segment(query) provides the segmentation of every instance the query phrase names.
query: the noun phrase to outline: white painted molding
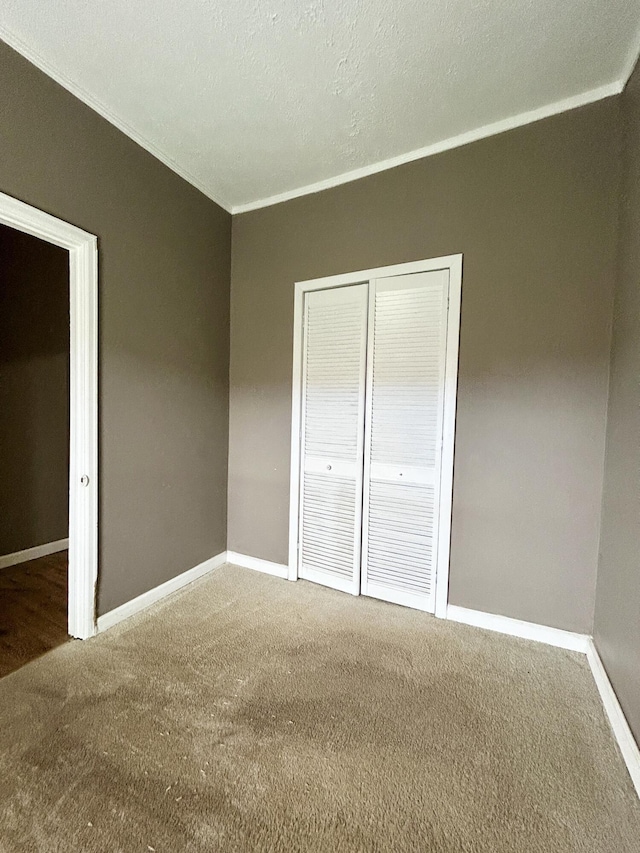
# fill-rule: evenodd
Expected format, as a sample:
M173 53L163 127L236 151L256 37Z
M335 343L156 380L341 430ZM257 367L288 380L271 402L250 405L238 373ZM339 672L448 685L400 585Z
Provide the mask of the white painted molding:
M635 788L640 798L640 752L607 675L592 638L588 636L506 617L449 605L446 617L453 621L582 653L586 655L608 719ZM289 568L285 565L228 551L220 554L101 616L97 620L97 632L103 632L227 563L287 579Z
M625 88L632 74L639 59L640 49L640 29L639 29L629 51L627 58L625 62L620 82L621 82L621 92Z
M447 616L450 620L501 633L547 644L585 654L587 659L613 733L639 798L640 798L640 750L626 719L599 655L593 639L589 636L570 632L506 617L468 609L453 605L448 605Z
M112 627L122 621L141 612L166 597L219 568L226 563L226 551L215 556L125 603L97 618L97 632L100 633Z
M69 538L63 539L33 547L9 554L0 556L0 569L8 567L66 550L69 548Z
M299 528L301 441L302 417L302 383L303 337L304 293L301 286L296 284L294 288L294 314L292 368L292 397L290 443L290 454L291 452L289 494L290 498L289 513L289 533L287 578L292 581L298 580L298 544Z
M154 144L141 135L127 123L101 102L72 81L4 26L0 24L0 38L34 65L101 116L191 185L198 189L206 196L228 212L232 212L231 206L220 198L217 193L213 192Z
M502 616L469 609L450 604L447 609L447 619L512 636L544 643L554 646L586 654L588 650L590 637L585 635Z
M547 118L572 109L587 105L620 93L626 83L625 78L572 97L483 126L409 152L323 180L288 191L255 201L233 206L230 211L235 215L270 206L286 201L325 190L400 166L404 164L428 157Z
M438 530L435 599L435 615L439 618L446 618L448 605L453 492L454 460L457 402L457 391L459 360L459 346L461 315L461 299L463 254L457 254L449 257L449 284L446 341L446 358L445 365L442 444L440 467Z
M590 667L610 724L637 793L640 799L640 750L635 740L597 650L593 639L588 640L587 656Z
M95 595L98 565L98 253L96 236L0 192L0 222L69 251L70 287L70 454L69 479L69 585L68 630L71 636L83 639L95 634Z
M626 84L638 57L638 44L632 47L619 79L613 82L577 95L471 130L421 148L317 182L261 199L234 206L223 199L217 190L212 190L157 146L142 135L104 104L70 79L4 25L0 25L0 38L7 43L33 64L186 181L228 212L235 215L269 206L302 196L311 194L381 172L394 167L439 153L531 123L620 93Z
M288 566L258 558L237 553L232 551L227 551L227 562L240 567L250 569L275 576L280 578L287 579L288 575Z

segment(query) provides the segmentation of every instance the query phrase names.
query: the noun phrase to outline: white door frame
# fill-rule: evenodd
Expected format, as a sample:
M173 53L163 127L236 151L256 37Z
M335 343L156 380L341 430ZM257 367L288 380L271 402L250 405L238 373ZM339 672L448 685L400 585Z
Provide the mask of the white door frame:
M68 630L71 636L82 639L95 635L95 606L98 562L98 320L98 270L97 237L10 196L0 192L0 223L58 246L69 252L70 291L70 460L69 483L69 575Z
M449 269L449 302L447 326L441 472L439 488L440 511L438 529L438 562L436 571L435 616L446 619L447 611L453 484L454 449L455 433L462 274L462 253L447 256L299 282L295 282L293 353L291 445L289 540L288 580L298 580L298 526L300 483L300 460L303 343L302 326L303 322L304 294L311 291L368 282L372 279Z

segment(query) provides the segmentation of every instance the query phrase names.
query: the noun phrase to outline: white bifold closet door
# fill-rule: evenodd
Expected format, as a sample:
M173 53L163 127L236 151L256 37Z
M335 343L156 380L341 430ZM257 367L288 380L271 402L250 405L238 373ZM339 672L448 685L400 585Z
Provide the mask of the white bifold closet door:
M442 447L449 270L429 272L372 280L370 284L368 346L362 563L362 594L434 612L440 475Z
M363 475L364 422L368 287L367 283L305 293L303 328L301 478L298 540L300 577L356 594L360 591Z

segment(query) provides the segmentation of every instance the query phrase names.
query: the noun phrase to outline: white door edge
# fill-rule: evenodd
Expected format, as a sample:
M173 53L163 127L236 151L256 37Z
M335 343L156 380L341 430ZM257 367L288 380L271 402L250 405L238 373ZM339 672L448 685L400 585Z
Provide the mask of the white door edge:
M85 640L96 633L95 604L98 567L98 392L98 268L97 237L6 194L0 192L0 223L65 249L69 252L70 298L70 459L69 482L69 574L68 631L71 636Z
M435 606L435 615L439 618L447 618L450 557L455 439L459 355L462 273L462 254L449 257L449 303L447 317L443 425L439 505L438 544L438 561L436 575Z

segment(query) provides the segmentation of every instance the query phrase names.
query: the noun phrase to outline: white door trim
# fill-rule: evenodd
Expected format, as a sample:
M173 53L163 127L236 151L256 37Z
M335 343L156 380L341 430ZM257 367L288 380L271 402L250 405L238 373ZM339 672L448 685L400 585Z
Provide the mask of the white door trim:
M438 538L438 562L436 580L436 594L435 615L440 618L447 618L453 488L454 458L458 374L462 276L462 254L448 257L450 274L449 285L449 306L447 318L447 331L442 446Z
M0 223L36 237L67 250L69 254L70 282L70 462L69 485L69 582L68 629L71 636L85 640L96 632L95 609L98 557L98 366L97 358L98 340L98 270L97 237L79 228L5 194L0 192ZM83 485L84 478L88 478L87 485Z
M440 511L438 531L438 564L436 574L436 616L446 618L447 613L454 453L462 274L462 253L447 256L338 275L295 283L294 305L290 491L288 580L298 580L298 531L300 472L300 451L302 386L304 293L313 291L367 282L372 279L449 269L449 301L445 374L444 411L440 489Z

